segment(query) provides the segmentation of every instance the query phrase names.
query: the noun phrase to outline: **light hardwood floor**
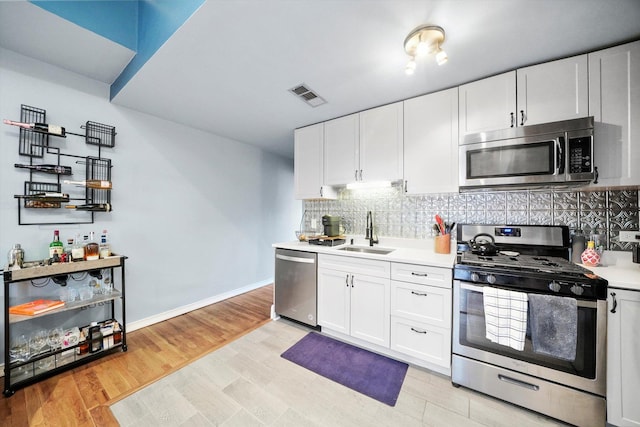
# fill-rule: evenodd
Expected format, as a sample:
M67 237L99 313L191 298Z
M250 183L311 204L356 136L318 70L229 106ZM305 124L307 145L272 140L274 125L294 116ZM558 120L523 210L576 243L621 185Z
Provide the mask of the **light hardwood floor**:
M270 321L270 310L273 299L273 286L269 285L258 289L127 334L128 351L114 353L99 360L32 385L18 391L10 398L0 397L0 426L7 427L40 426L118 426L108 406L181 368Z

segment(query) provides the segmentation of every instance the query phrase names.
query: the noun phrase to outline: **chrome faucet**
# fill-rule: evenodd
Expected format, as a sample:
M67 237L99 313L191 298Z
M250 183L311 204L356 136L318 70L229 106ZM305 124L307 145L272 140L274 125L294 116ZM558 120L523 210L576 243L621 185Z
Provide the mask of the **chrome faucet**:
M375 235L374 228L372 212L368 210L367 216L366 235L366 239L369 240L369 246L373 246L375 244L379 243L377 236Z

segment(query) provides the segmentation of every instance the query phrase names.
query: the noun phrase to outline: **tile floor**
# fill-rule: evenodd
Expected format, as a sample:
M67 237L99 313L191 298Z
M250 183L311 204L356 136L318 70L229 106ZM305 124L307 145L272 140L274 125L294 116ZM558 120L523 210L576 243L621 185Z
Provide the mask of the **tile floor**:
M454 388L447 377L410 365L396 407L391 407L351 390L281 358L280 354L304 336L309 330L287 321L271 322L111 406L111 410L122 426L264 426L402 426L496 426L561 426L566 425L464 388Z

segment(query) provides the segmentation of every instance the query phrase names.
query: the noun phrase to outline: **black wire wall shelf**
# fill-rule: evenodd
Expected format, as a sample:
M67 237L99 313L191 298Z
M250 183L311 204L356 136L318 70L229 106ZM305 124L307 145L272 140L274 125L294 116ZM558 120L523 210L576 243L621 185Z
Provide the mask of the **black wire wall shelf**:
M80 126L84 133L77 133L66 131L61 135L20 127L18 154L29 158L28 164L15 164L15 168L22 168L29 171L29 179L24 184L23 194L13 195L18 201L18 225L93 224L95 212L108 212L112 211L111 196L111 189L97 189L86 187L81 191L63 189L60 177L73 175L73 168L67 164L71 162L84 167L83 181L96 180L111 181L112 161L102 155L102 148L114 148L116 131L114 126L88 120L84 125ZM97 156L80 156L61 152L60 148L54 145L49 137L66 138L66 134L84 138L85 144L97 147ZM20 122L25 123L47 123L46 110L36 107L22 104L20 114ZM73 200L72 206L97 206L91 209L75 209L73 215L69 215L69 210L60 208L72 205L63 205ZM26 213L23 209L33 212L43 212L34 220L25 219ZM33 159L44 159L46 156L54 156L55 162L42 163ZM41 180L45 177L49 177L51 181Z

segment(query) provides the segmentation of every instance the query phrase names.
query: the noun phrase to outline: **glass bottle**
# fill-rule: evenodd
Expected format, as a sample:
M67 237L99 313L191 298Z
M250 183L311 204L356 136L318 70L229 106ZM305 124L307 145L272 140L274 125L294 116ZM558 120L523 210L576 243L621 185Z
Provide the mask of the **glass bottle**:
M99 247L99 252L100 258L105 258L110 256L111 252L110 245L107 238L107 230L103 230Z
M85 256L83 243L81 239L80 234L77 234L72 248L72 261L83 261Z
M89 234L89 239L85 247L85 260L89 261L92 260L99 260L99 244L95 242L95 235L93 231Z
M49 258L54 258L54 257L56 253L59 257L64 251L64 246L59 237L59 230L54 230L54 235L53 240L49 245Z
M94 353L99 351L102 349L103 339L103 335L100 330L100 326L95 322L91 322L89 329L89 339L90 343L89 348L90 353Z

